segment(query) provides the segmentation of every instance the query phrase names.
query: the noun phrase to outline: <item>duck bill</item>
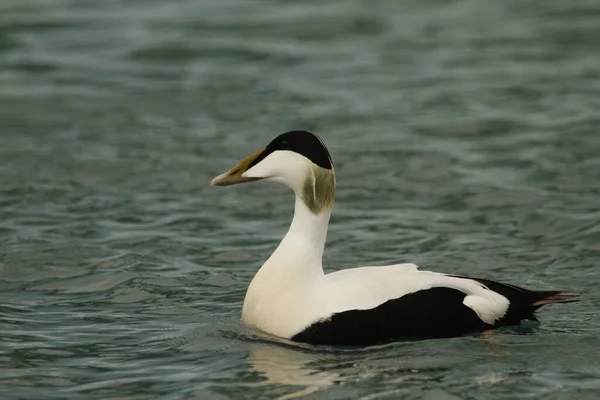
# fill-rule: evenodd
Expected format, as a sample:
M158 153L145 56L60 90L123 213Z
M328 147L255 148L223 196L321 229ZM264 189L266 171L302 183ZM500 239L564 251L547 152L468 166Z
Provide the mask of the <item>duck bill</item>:
M211 186L226 186L244 183L251 182L259 180L264 178L250 177L242 177L243 173L247 171L248 168L254 160L258 158L265 151L263 149L259 151L250 155L229 170L222 174L215 177L211 182Z

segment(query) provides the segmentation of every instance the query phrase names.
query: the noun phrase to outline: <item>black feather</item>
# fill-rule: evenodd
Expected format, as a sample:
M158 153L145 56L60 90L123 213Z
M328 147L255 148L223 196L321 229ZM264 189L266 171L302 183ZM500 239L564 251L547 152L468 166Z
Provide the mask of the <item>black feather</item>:
M329 152L322 141L316 134L306 131L297 130L283 133L278 136L269 143L261 155L254 160L248 167L249 169L264 159L273 152L279 150L284 150L293 151L304 156L320 167L327 169L333 169L333 164Z
M328 319L317 322L292 337L291 340L310 344L356 346L386 343L401 339L418 339L451 337L484 330L492 326L483 322L472 309L462 304L466 294L458 290L442 287L437 287L415 292L396 299L392 299L372 309L364 310L351 310L335 314Z

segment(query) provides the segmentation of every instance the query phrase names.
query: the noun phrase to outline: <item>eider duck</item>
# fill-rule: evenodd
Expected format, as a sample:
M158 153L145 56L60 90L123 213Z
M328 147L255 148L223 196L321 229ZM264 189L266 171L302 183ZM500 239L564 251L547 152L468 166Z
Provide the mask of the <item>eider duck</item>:
M306 131L289 131L278 136L263 149L247 157L229 170L213 179L210 185L225 186L262 180L283 183L295 193L295 211L289 230L277 248L255 275L248 288L243 305L242 320L246 325L289 340L315 345L357 346L379 344L400 340L444 338L476 333L501 326L518 325L523 319L536 320L534 312L545 304L576 301L575 296L555 291L534 291L489 280L419 270L415 264L361 267L324 274L322 260L328 225L333 206L336 183L333 162L325 145L317 135Z

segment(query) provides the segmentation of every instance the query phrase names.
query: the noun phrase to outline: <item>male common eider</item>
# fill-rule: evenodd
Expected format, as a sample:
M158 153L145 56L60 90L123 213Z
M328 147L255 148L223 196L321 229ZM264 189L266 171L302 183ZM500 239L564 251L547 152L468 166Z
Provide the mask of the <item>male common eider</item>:
M286 339L317 345L372 345L403 339L443 338L477 332L501 326L516 325L523 319L535 320L534 311L546 304L576 301L575 296L562 294L558 291L533 291L484 279L458 276L420 270L413 264L362 267L325 274L322 267L322 258L335 190L335 176L332 160L323 142L314 134L304 131L291 131L279 135L263 149L249 156L228 171L214 178L210 185L224 186L261 180L280 182L295 192L295 212L290 228L278 247L259 270L249 285L243 306L242 319L245 324Z

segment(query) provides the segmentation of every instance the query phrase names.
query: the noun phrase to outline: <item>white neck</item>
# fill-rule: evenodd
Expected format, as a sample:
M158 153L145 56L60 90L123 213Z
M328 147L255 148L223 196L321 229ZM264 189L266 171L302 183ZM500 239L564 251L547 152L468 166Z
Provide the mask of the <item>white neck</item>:
M292 275L298 274L295 279L323 274L322 259L326 238L331 209L326 209L317 214L312 213L305 204L304 200L296 194L294 216L290 228L278 247L272 255L265 263L261 269L270 269L269 273ZM277 269L287 271L273 271Z
M249 286L244 302L242 318L245 323L276 335L288 337L299 323L308 322L312 315L302 315L306 312L304 308L309 301L318 301L311 292L324 276L322 260L331 208L324 209L318 214L312 214L300 196L296 195L294 217L288 232L278 247L256 274ZM311 306L306 309L312 310Z

